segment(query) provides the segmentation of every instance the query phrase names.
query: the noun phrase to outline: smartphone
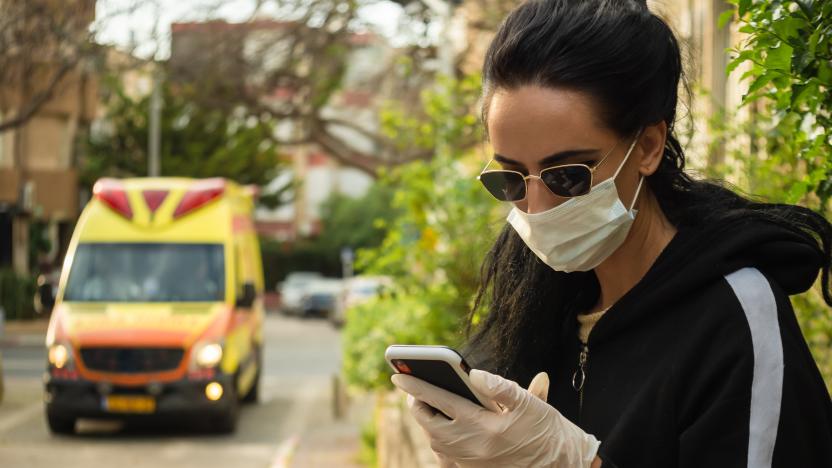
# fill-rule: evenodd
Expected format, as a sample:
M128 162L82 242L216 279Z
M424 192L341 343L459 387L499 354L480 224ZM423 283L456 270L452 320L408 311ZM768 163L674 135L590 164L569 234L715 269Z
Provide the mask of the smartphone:
M469 378L470 367L456 350L445 346L409 345L390 345L385 352L385 359L396 373L408 374L421 379L431 384L463 397L482 407L497 412L501 411L496 403L482 396L471 386Z

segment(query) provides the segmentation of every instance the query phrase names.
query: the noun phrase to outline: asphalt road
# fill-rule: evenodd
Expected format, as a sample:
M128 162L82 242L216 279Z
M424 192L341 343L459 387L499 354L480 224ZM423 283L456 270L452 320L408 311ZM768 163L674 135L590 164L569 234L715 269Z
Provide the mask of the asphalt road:
M266 323L265 370L260 404L243 407L237 433L225 436L206 434L181 425L126 426L118 422L80 420L76 436L54 436L48 431L43 412L41 379L45 361L45 349L32 343L2 348L6 391L0 407L0 467L47 467L51 468L98 467L177 467L247 467L270 468L295 467L354 467L361 424L369 419L371 412L367 398L352 402L346 419L336 420L333 415L333 377L340 367L340 335L324 321L292 319L269 314Z

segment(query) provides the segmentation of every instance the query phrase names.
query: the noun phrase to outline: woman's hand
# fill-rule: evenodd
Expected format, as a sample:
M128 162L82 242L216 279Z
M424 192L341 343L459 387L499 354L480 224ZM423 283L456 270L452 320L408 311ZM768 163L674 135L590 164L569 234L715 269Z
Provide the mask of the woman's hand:
M480 394L500 404L504 409L497 414L463 398L408 375L396 374L392 380L397 387L409 394L408 401L412 415L428 435L432 449L438 454L442 467L452 467L454 463L461 468L488 467L572 467L590 468L595 458L600 442L570 422L544 400L549 386L533 382L530 386L534 393L524 389L514 382L481 370L472 370L470 374L471 383ZM431 407L438 409L452 419L435 412Z

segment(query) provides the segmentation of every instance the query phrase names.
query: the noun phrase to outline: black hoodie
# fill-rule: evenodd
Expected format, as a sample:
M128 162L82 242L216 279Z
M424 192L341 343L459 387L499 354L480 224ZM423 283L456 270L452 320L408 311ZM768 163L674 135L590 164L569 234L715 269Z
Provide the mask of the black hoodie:
M560 348L549 372L552 383L548 402L601 442L599 453L604 468L693 467L832 467L832 402L802 334L788 297L808 290L817 276L823 256L814 240L768 221L746 218L706 228L681 229L642 279L599 320L589 336L582 396L572 387L581 349L577 336L577 321L573 315L564 327Z

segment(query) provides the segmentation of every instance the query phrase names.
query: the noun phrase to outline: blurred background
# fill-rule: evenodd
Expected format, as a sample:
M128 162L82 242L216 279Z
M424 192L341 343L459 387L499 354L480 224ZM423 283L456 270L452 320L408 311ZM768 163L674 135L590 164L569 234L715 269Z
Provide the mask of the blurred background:
M501 19L520 2L491 0L0 0L0 411L0 462L5 466L75 466L434 467L421 434L402 413L400 395L392 392L383 350L391 343L462 344L467 317L475 323L484 309L470 311L479 278L479 265L504 220L505 208L494 203L474 179L490 157L479 118L480 70L485 50ZM54 396L48 383L74 351L52 341L70 315L61 300L75 248L72 236L83 210L124 197L132 216L141 200L120 185L110 199L95 181L146 177L223 178L226 197L239 183L252 198L243 223L255 235L250 282L241 280L236 297L217 296L230 310L253 308L252 335L258 337L256 402L241 407L234 429L218 436L209 424L182 425L182 418L129 421L104 404L111 417L73 419L68 428L44 417L44 403ZM818 0L664 0L647 3L671 24L684 46L688 81L676 128L686 148L691 171L723 180L768 200L802 204L829 215L832 164L832 3ZM832 387L832 321L817 288L793 299L800 323L828 386ZM151 224L159 206L143 191ZM113 386L104 378L94 381L102 395ZM107 305L105 316L143 312L125 312ZM174 302L162 318L183 313ZM253 302L240 301L250 283ZM229 356L230 340L217 343ZM169 178L150 182L166 189ZM126 393L145 392L145 383Z

